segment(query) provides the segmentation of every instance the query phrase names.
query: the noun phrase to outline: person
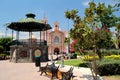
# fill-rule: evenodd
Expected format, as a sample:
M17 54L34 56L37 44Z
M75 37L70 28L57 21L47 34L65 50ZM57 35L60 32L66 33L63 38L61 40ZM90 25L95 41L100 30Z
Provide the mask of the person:
M41 63L40 56L41 58L41 52L38 50L36 50L35 53L35 66L38 67L39 67L39 71L40 71Z

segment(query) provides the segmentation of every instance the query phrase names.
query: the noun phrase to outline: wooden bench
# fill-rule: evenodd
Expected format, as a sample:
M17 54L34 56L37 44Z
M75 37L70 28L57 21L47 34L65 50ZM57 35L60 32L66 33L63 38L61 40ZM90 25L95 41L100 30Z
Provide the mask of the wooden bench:
M42 67L40 67L41 74L39 75L42 75L44 73L47 75L46 71L48 64L47 62L46 66Z
M74 76L73 75L73 69L75 68L71 67L67 72L59 71L60 73L59 74L61 75L61 79L59 80L72 80Z
M45 67L41 67L41 74L40 74L41 76L44 72L47 76L47 73L50 73L51 75L51 80L54 78L52 77L54 77L58 78L57 74L58 72L59 66L55 66L55 63L50 64L52 65L45 64L47 65Z

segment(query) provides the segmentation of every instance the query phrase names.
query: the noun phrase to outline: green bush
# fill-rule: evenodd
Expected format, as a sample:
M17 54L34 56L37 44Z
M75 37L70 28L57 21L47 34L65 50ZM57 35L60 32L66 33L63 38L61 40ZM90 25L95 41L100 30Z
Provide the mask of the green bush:
M83 62L85 63L81 63L77 66L80 67L88 67L87 63Z
M108 75L120 75L120 60L108 59L103 59L105 60L101 60L98 64L98 69L99 75L103 76Z
M70 57L72 58L70 59L77 59L77 54L76 53L72 53Z
M7 56L7 54L0 54L0 57L5 56Z
M87 61L93 61L94 57L94 56L93 56L86 55L82 57L82 60ZM98 55L97 57L96 55L95 58L97 61L99 59Z
M0 54L0 60L5 60L7 55L5 54Z
M102 50L100 51L102 55L106 56L107 55L120 55L120 50L115 49L111 49L109 50Z
M111 55L109 56L104 56L105 59L120 59L120 55Z

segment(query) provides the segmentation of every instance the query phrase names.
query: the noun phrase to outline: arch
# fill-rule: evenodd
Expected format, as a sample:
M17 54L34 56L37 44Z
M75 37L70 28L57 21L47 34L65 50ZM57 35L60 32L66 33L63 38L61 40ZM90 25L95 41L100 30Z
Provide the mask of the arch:
M54 50L54 54L59 54L59 50L60 52L59 48L55 48Z
M57 36L55 36L54 41L55 44L58 44L59 42L59 37Z
M34 53L35 58L36 57L40 57L41 55L41 50L37 49L36 49Z

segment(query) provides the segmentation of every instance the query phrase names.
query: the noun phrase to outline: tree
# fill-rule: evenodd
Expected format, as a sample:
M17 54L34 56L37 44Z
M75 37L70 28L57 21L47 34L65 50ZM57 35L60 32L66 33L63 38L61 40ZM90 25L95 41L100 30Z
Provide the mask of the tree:
M94 49L94 54L95 52L94 56L93 65L94 67L90 70L96 70L94 71L95 73L95 77L93 74L93 78L96 80L97 76L97 69L95 57L96 52L101 60L102 56L99 50L102 48L109 48L111 43L112 43L112 36L109 28L114 27L116 23L116 19L117 19L113 14L113 12L117 11L115 8L110 5L107 6L103 3L98 3L97 6L94 2L90 2L89 5L89 7L85 9L85 15L83 19L77 14L79 12L76 10L66 11L65 14L66 18L70 19L74 22L73 26L75 27L70 30L70 38L74 39L75 41L76 39L76 43L75 47L77 51L81 49Z
M76 50L85 49L93 49L94 47L99 50L96 51L98 51L102 48L106 48L110 47L112 37L109 27L110 28L114 26L116 21L116 17L112 13L116 11L116 9L110 5L107 6L103 3L98 3L97 6L94 2L90 2L89 5L89 7L85 9L85 14L84 18L81 18L77 13L79 12L76 10L66 11L65 14L66 18L70 19L74 22L73 26L75 27L70 30L70 38L75 39L76 41L76 46L75 44ZM101 30L99 31L95 30L98 28ZM104 43L106 45L102 46L104 45L100 43ZM101 55L100 53L99 57Z
M1 51L3 54L5 50L5 52L8 51L9 51L9 46L11 46L7 44L12 41L12 38L10 37L2 37L4 38L0 38L0 45L2 48L1 47Z
M78 11L76 10L72 10L70 11L66 11L65 14L66 18L70 19L75 23L73 24L74 28L71 28L70 31L70 38L73 38L71 39L76 40L75 50L78 51L81 49L84 49L82 48L86 46L83 45L86 45L85 41L87 41L83 39L87 38L87 35L85 35L90 33L90 30L86 25L84 21L84 20L81 19L79 15L77 15Z
M116 2L115 6L118 7L120 7L120 0L115 0L113 1L117 1Z
M0 45L0 55L3 51L3 46Z
M117 23L115 27L116 29L116 34L115 32L116 38L115 44L117 50L118 49L120 48L120 22L118 23Z

